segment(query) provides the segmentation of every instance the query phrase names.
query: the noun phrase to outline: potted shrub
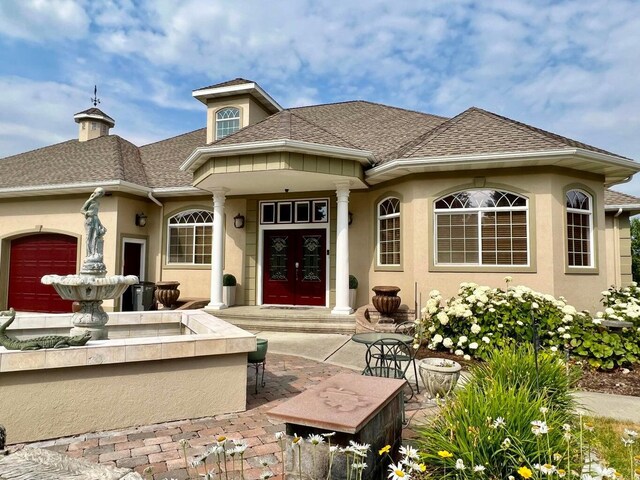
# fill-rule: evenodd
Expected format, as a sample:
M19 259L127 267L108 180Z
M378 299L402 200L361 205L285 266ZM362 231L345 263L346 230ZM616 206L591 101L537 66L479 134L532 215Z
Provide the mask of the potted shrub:
M349 306L353 309L355 309L356 305L356 290L358 286L358 282L357 278L353 275L349 275Z
M230 274L223 274L223 301L227 306L231 306L235 305L236 279L234 275Z

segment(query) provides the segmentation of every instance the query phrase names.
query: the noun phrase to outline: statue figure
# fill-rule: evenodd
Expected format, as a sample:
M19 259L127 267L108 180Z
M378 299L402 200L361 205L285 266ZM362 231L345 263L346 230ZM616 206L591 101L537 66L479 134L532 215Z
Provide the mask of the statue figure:
M105 192L103 188L97 187L82 207L81 212L85 217L86 245L86 258L101 261L103 257L104 242L103 238L107 230L101 223L98 216L99 206L99 199L104 196Z

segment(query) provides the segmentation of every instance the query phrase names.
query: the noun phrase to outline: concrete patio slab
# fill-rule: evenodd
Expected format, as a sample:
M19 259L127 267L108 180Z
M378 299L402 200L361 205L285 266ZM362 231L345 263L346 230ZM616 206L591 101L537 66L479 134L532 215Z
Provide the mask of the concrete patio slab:
M268 352L272 353L298 356L312 360L324 362L347 343L351 343L349 335L335 334L315 334L288 332L261 331L255 334L261 338L269 340Z
M587 412L586 414L601 417L612 418L618 420L629 421L640 424L640 397L607 394L594 392L579 391L575 393L575 397Z

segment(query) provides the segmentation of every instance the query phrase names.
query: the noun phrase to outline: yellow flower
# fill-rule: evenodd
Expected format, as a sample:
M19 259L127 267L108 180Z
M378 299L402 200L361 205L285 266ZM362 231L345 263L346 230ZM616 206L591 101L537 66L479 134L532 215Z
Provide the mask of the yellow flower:
M382 455L389 452L391 448L391 446L389 445L387 445L385 446L379 450L379 455Z
M525 466L521 466L517 471L519 475L525 479L528 479L532 477L532 470Z
M421 472L425 472L426 470L426 465L422 463L421 463L418 465Z
M438 451L438 455L443 458L449 458L453 457L453 454L445 450L441 451Z
M216 439L218 443L222 443L226 441L226 437L224 436L218 436Z

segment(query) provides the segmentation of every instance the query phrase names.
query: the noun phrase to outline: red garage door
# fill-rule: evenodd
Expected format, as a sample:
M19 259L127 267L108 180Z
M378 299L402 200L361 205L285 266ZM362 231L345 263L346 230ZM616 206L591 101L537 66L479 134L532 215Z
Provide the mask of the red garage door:
M43 275L52 274L65 275L76 273L77 255L77 238L59 234L37 234L13 240L11 244L8 301L8 306L20 311L62 313L71 312L71 301L62 300L52 286L41 284L40 280Z

